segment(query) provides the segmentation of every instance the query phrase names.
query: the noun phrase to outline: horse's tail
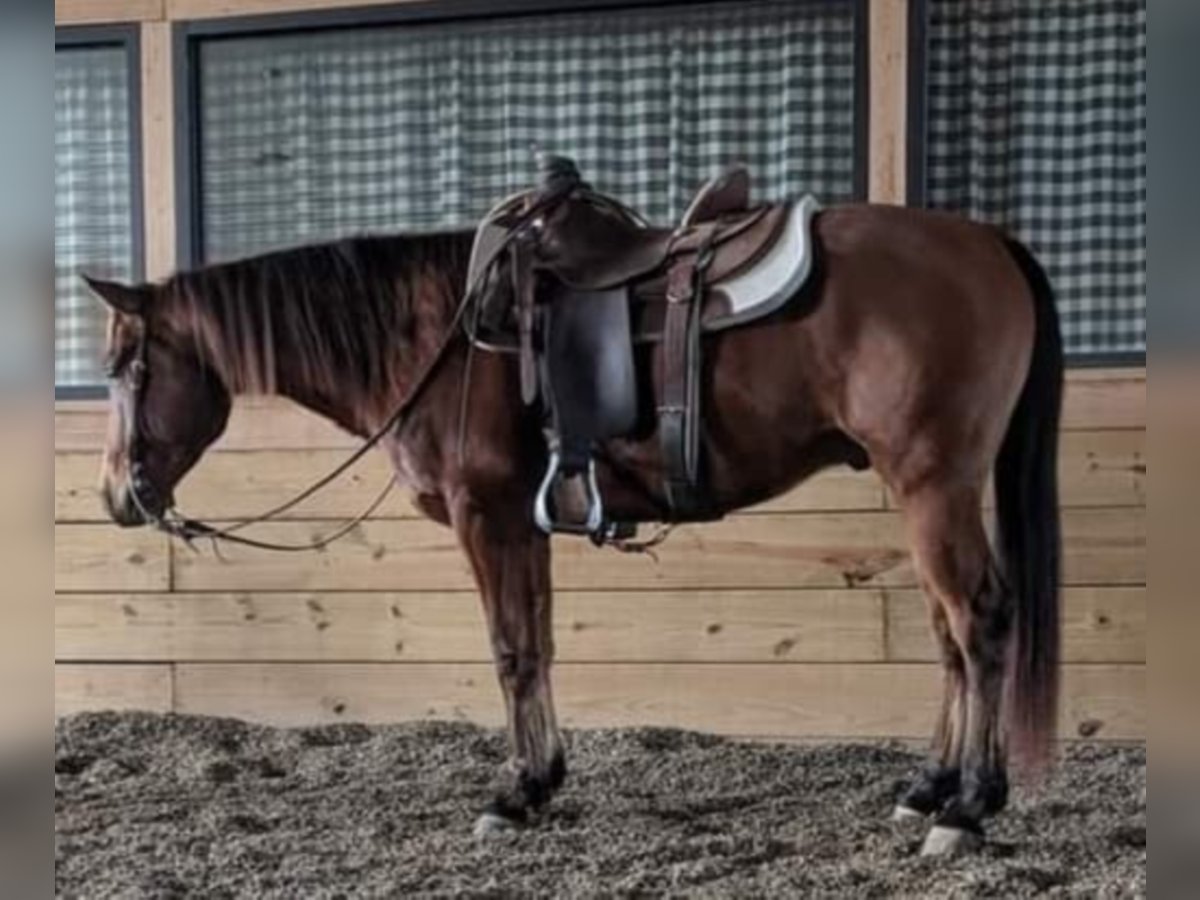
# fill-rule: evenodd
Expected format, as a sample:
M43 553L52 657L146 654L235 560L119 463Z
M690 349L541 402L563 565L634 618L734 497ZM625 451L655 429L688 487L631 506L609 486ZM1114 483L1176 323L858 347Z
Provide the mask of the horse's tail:
M1018 241L1006 237L1007 247L1025 276L1033 296L1036 328L1030 368L1007 429L995 467L995 487L998 527L998 547L1006 583L1015 594L1016 614L1012 672L1007 703L1010 738L1018 761L1036 770L1048 762L1056 727L1059 684L1060 625L1059 590L1061 544L1057 479L1058 441L1064 368L1062 341L1053 290L1046 273L1028 249Z

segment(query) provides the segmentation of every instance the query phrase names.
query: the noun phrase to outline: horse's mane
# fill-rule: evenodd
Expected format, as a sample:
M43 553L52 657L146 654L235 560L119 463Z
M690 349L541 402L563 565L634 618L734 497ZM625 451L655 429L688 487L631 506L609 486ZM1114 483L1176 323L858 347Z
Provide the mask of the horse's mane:
M163 285L169 312L183 331L193 336L202 358L233 392L276 393L290 380L332 394L353 385L372 395L392 383L394 359L412 340L421 304L446 304L460 292L470 247L471 232L447 232L423 235L362 236L275 252L177 274Z

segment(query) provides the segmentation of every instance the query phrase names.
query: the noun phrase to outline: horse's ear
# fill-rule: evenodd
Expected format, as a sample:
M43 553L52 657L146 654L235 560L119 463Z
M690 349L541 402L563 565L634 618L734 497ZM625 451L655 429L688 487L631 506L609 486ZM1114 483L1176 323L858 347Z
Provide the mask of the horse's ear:
M144 287L124 285L115 282L92 278L84 274L82 278L94 294L107 305L117 311L133 316L141 316L145 312L149 293Z

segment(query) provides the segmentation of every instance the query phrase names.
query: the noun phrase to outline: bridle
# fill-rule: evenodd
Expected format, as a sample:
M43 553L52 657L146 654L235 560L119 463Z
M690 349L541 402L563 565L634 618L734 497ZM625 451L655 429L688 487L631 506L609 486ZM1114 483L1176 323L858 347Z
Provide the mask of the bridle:
M422 368L419 375L385 421L339 465L287 501L254 516L236 519L231 525L219 527L182 514L171 499L160 497L148 474L141 422L144 399L151 374L149 366L149 323L143 320L131 361L127 364L130 396L127 414L127 492L145 523L191 545L198 539L232 543L259 549L283 552L318 551L350 533L380 507L398 481L394 474L381 491L361 513L330 532L305 543L281 543L243 536L240 532L250 526L271 521L333 483L386 437L400 431L462 334L468 311L478 305L479 289L491 273L495 262L518 241L527 239L529 227L540 228L539 216L566 196L565 190L546 190L518 195L528 198L527 206L510 220L503 239L477 259L473 249L469 278L463 296L435 351Z

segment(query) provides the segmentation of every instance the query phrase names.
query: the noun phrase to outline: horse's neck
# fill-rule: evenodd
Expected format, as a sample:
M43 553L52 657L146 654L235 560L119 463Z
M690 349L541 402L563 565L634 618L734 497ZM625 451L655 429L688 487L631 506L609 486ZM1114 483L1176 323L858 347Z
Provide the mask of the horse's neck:
M346 431L361 437L367 436L373 429L372 417L364 414L363 405L355 398L332 396L323 391L305 385L281 386L276 395L288 399L307 410L331 421Z
M314 379L297 361L296 357L285 352L277 360L277 373L274 393L330 421L353 434L364 437L374 431L383 419L378 410L389 407L392 391L384 388L382 397L379 387L365 388L353 374L348 372L334 383L321 379ZM402 353L393 351L397 371L405 364Z
M440 343L448 326L447 316L440 307L425 309L415 316L412 332L404 335L380 332L377 352L382 353L384 377L365 380L361 367L356 367L357 360L347 359L339 372L318 372L305 363L303 350L279 342L274 349L274 378L270 379L271 393L283 397L361 437L370 435L383 423L399 403L424 365L431 348ZM433 298L426 295L425 300L432 302Z
M361 436L380 426L400 400L448 329L470 247L470 233L398 239L392 243L364 242L345 246L308 248L283 261L253 261L241 267L217 271L198 288L213 299L208 312L191 315L189 324L208 336L201 338L219 364L231 393L270 393L279 394Z

